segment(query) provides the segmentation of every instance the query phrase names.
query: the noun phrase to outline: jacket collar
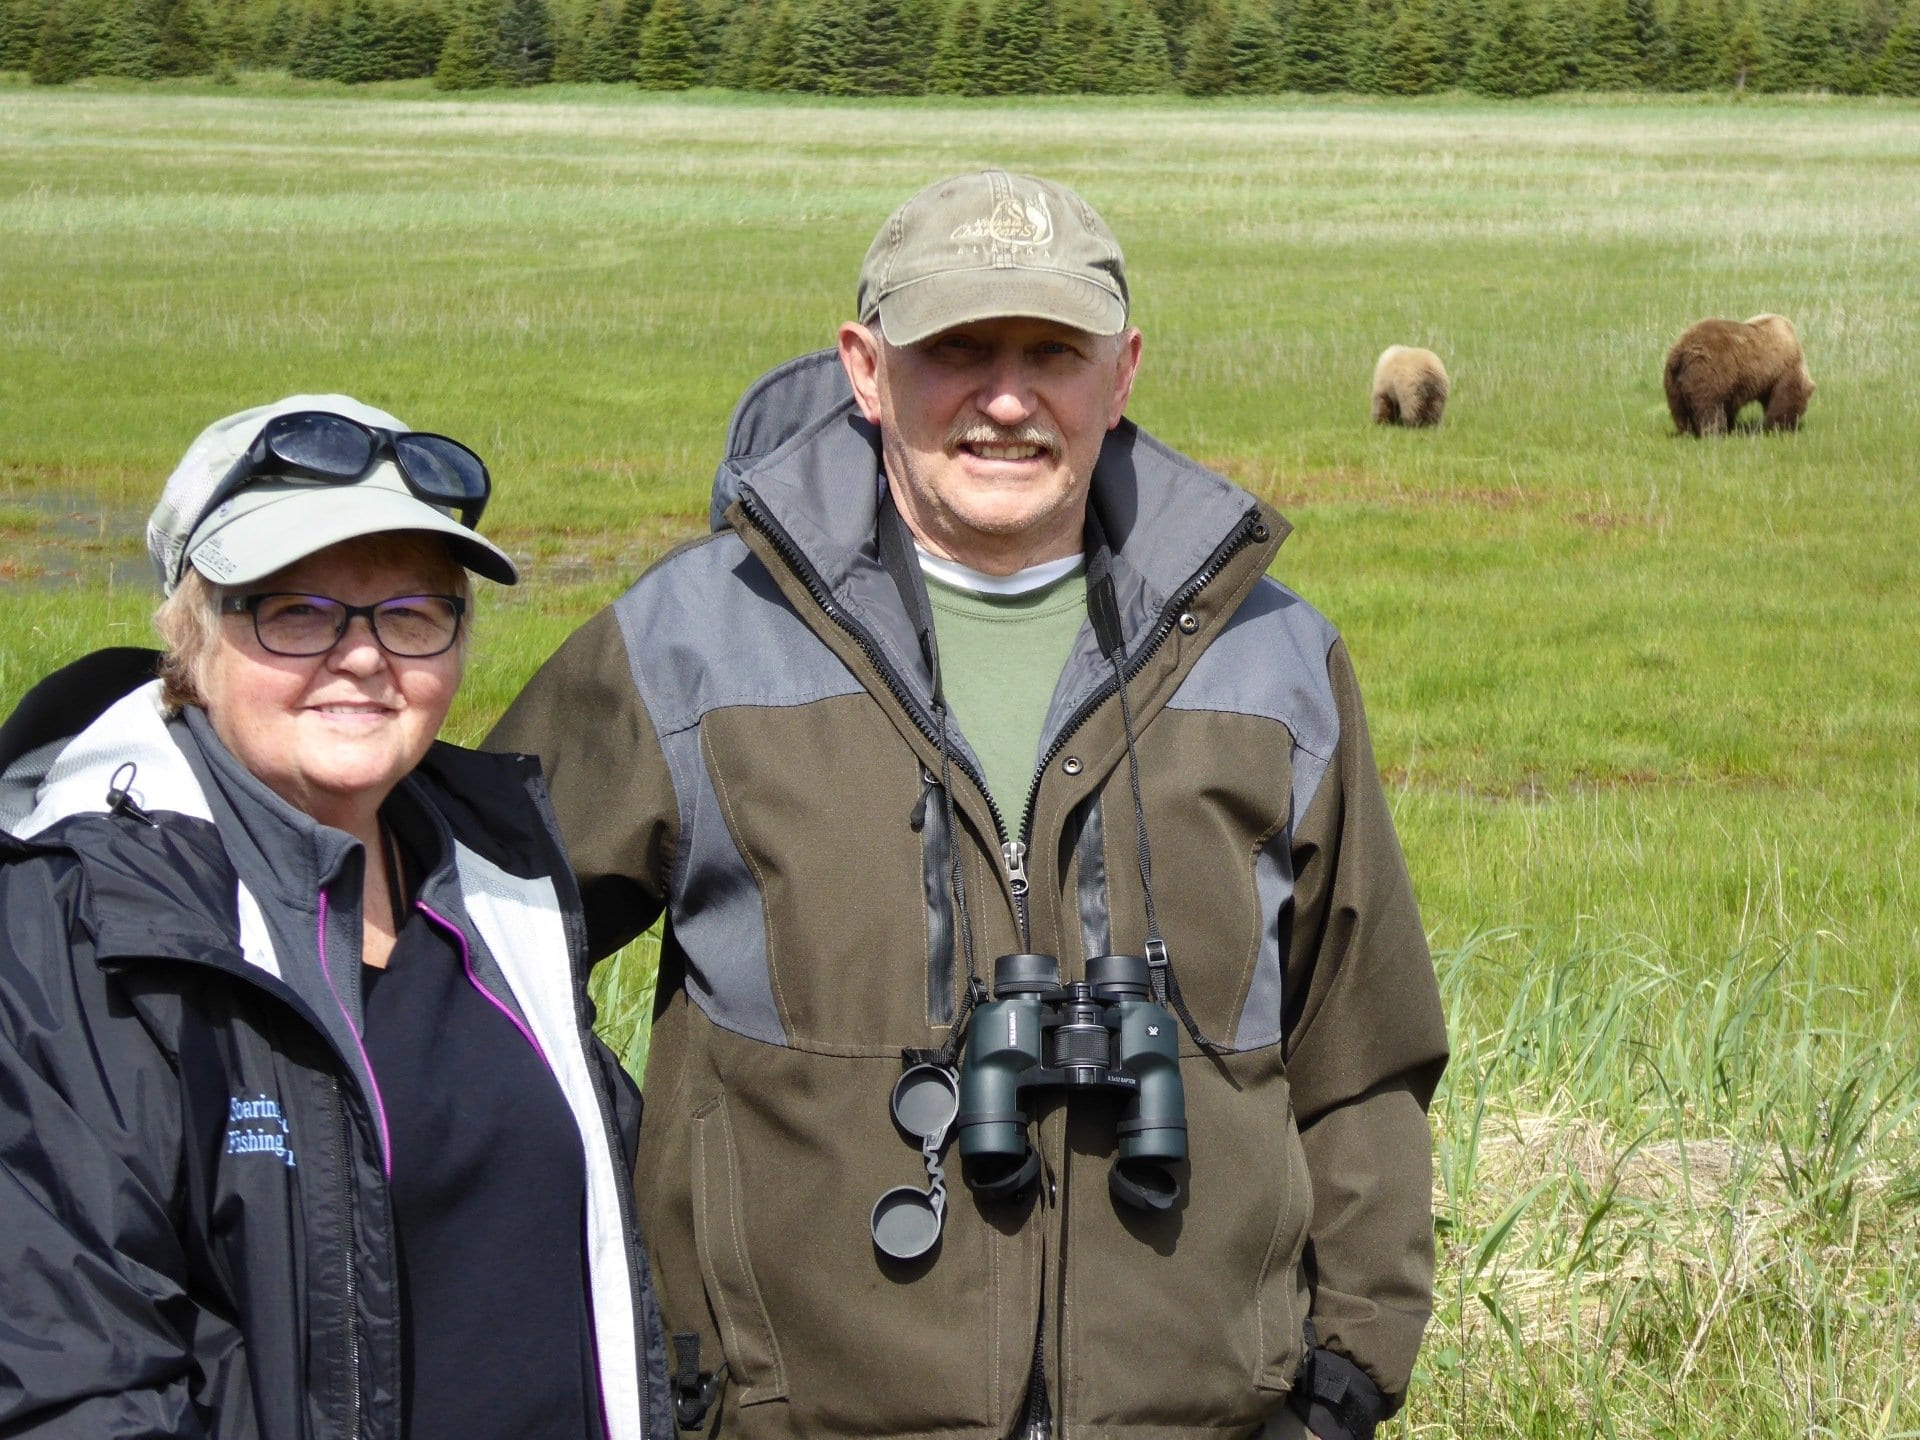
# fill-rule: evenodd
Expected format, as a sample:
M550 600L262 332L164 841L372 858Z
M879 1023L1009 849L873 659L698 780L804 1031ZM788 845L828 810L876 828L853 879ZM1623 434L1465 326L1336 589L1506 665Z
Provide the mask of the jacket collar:
M333 885L360 857L361 845L348 834L326 825L287 803L241 764L220 739L204 709L192 705L183 710L178 722L191 740L181 748L202 784L212 819L242 881L270 911L280 907L311 915L319 892Z

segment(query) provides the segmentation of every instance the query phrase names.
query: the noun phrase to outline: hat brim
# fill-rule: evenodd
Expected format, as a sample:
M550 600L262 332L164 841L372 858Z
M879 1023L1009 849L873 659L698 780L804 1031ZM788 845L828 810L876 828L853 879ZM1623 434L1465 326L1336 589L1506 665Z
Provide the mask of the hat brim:
M951 270L900 285L879 301L878 312L885 338L894 345L910 345L957 326L1000 318L1027 318L1053 321L1099 336L1118 334L1127 326L1127 305L1120 296L1076 274L1024 265Z
M408 493L365 484L342 486L266 482L245 491L248 503L228 516L202 525L189 546L186 558L205 578L227 587L254 582L334 544L364 536L401 531L427 532L441 536L462 567L505 586L518 583L518 569L504 552L466 526Z

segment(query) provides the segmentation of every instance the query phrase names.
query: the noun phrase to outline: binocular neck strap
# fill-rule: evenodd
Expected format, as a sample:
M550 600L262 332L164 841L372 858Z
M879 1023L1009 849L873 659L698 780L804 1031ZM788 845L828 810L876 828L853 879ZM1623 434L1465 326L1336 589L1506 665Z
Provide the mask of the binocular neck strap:
M1183 999L1158 922L1151 881L1151 858L1131 708L1126 684L1125 647L1112 571L1112 553L1096 515L1090 507L1087 522L1088 540L1087 586L1089 619L1100 651L1113 667L1121 713L1136 826L1136 850L1143 891L1146 926L1145 951L1149 961L1152 990L1156 1002L1172 1007L1198 1047L1213 1050L1224 1048L1201 1032Z

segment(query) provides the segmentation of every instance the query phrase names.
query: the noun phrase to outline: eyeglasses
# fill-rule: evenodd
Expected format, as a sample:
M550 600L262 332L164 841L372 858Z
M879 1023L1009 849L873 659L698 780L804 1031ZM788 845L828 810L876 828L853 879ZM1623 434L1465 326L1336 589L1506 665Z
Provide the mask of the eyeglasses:
M202 520L244 487L261 477L310 479L333 484L351 484L369 475L382 459L390 456L411 493L426 503L451 511L461 524L476 529L490 495L491 483L487 466L474 451L447 436L423 432L398 432L371 426L333 412L301 410L272 418L215 488L201 512ZM183 574L187 554L183 548L179 564Z
M220 606L221 614L250 614L256 639L267 652L286 657L310 657L325 654L337 645L356 616L365 617L375 642L388 653L401 658L426 658L445 653L457 640L466 602L452 595L416 595L392 597L372 605L354 606L326 596L273 592L223 597Z

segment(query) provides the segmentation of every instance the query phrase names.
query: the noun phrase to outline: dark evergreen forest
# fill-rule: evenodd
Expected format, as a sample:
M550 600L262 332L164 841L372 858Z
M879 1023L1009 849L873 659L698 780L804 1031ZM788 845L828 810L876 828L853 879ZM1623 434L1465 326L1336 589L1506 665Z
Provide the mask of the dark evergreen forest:
M1519 97L1559 91L1769 91L1920 96L1920 0L0 0L0 70L24 70L35 83L61 84L92 75L149 78L203 74L228 80L244 69L282 69L298 77L355 83L426 77L445 90L588 81L670 91L701 86L842 96L1183 93L1195 96L1340 91L1407 96L1459 88L1488 96Z

